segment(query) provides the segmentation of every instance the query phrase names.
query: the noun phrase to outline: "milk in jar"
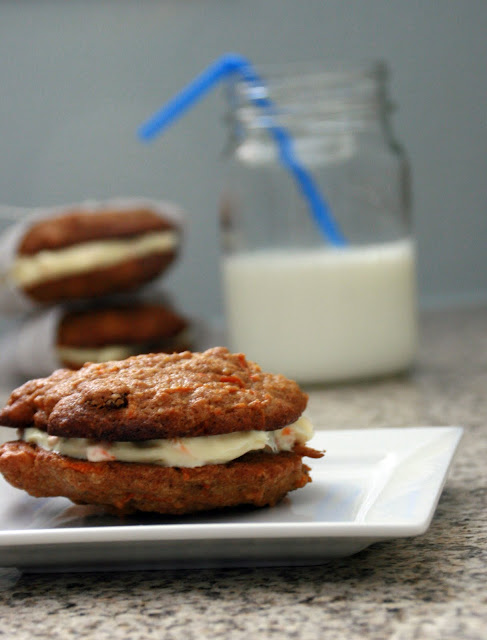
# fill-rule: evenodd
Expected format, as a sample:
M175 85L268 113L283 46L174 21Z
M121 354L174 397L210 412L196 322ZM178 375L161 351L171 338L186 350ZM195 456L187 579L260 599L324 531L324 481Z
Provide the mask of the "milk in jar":
M223 275L230 348L236 351L243 351L267 370L294 377L304 384L325 381L340 381L402 371L412 364L416 352L417 334L415 295L415 254L413 242L408 239L388 243L341 249L319 249L305 250L273 249L229 255L223 259Z

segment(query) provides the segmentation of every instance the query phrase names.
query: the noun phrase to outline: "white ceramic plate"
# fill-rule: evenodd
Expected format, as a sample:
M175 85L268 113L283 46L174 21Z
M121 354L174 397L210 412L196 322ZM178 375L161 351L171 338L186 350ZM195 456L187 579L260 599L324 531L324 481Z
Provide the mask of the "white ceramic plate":
M122 520L102 514L97 508L74 506L65 498L35 499L12 487L0 478L0 566L17 566L25 569L46 570L178 567L315 564L329 558L348 556L378 541L422 534L428 529L444 484L451 461L462 434L461 427L419 427L399 429L352 430L318 432L311 445L327 451L325 458L311 461L313 483L303 489L293 492L276 508L244 509L180 518L167 518L155 515L128 517Z

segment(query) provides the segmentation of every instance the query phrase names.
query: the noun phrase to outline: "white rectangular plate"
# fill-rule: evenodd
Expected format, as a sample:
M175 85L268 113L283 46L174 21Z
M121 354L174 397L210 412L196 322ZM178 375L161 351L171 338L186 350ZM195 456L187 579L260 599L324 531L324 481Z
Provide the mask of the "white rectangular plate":
M17 566L25 569L42 570L137 568L317 564L329 558L349 556L377 541L422 534L428 529L448 473L449 467L463 431L461 427L418 427L397 429L318 431L310 445L327 451L324 458L309 461L313 483L304 488L291 493L277 507L261 509L240 509L202 514L190 517L169 518L158 515L141 515L122 519L105 515L95 507L76 506L63 498L36 499L10 486L0 476L0 566Z

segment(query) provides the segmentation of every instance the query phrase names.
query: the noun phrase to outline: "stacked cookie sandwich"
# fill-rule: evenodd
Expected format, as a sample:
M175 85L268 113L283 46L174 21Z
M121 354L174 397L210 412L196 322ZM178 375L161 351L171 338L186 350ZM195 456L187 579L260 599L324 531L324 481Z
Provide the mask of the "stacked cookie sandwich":
M37 375L46 375L59 366L77 367L89 360L101 361L114 355L118 357L155 350L176 351L190 347L187 323L158 292L148 301L138 295L142 289L162 276L178 256L181 243L181 215L173 205L157 203L147 200L110 200L103 203L88 203L35 212L23 222L11 228L0 238L1 256L0 312L23 312L22 327L7 338L8 346L0 357L0 366L27 378ZM26 359L24 345L28 345L32 357Z

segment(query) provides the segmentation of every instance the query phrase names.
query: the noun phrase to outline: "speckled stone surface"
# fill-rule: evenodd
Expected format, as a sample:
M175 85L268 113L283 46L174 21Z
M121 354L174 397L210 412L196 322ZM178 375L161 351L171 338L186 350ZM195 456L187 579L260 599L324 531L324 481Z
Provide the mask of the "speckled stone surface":
M485 640L487 631L487 309L426 314L422 319L422 341L417 368L409 376L367 383L311 390L309 414L320 427L340 428L397 427L417 425L463 425L467 429L430 529L421 537L381 542L354 556L313 567L107 573L23 574L14 569L0 569L0 637L19 639L43 638L150 639L255 638L353 640L361 638L404 640L442 639Z

